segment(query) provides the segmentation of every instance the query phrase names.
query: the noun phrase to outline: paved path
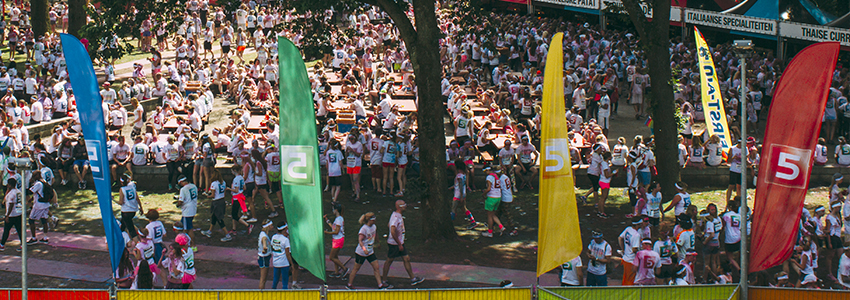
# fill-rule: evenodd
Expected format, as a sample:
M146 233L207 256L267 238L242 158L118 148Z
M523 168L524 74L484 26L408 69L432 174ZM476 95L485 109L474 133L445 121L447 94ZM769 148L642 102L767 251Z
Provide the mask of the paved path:
M517 286L529 286L536 283L535 272L478 266L411 262L415 274L429 280L463 282L497 285L503 280L509 279ZM108 267L103 267L29 258L29 273L39 275L97 282L103 282L109 279L110 271ZM256 264L256 253L254 249L235 248L200 245L196 256L196 260L222 263L252 265ZM105 238L85 235L54 233L49 233L50 246L64 248L103 252L107 251ZM194 287L199 288L230 288L234 289L245 288L254 288L257 283L256 279L244 278L211 278L199 277ZM20 272L20 257L0 255L0 270ZM401 261L394 263L390 271L390 277L404 278L408 277ZM550 286L558 285L558 277L553 274L546 274L540 278L540 284ZM372 276L371 266L364 266L357 274L365 276ZM333 264L327 260L328 270L332 270ZM348 261L349 257L341 256L340 259L344 262ZM346 266L353 267L353 261L349 261ZM8 250L14 249L14 245L10 244ZM341 287L342 281L334 280ZM379 260L379 265L383 265L385 261Z

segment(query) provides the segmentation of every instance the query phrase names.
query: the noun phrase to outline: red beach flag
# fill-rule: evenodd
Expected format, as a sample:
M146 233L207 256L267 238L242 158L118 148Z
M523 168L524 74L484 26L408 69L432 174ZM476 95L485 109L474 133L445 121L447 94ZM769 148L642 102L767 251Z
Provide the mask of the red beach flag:
M766 269L781 263L790 257L797 234L798 226L809 180L812 154L819 134L823 114L840 46L838 42L824 42L807 47L794 57L778 82L770 109L761 156L753 216L749 272L755 272Z

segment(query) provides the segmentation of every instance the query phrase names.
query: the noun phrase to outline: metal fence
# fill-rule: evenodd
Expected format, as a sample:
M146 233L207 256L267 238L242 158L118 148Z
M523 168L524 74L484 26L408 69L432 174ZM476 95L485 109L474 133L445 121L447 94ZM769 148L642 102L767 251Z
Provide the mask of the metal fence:
M678 299L703 300L738 300L736 289L737 285L693 285L689 286L640 286L608 287L548 287L539 289L538 297L542 300L562 300L564 299L579 300L612 299L621 300L644 300L657 299L661 300Z
M30 289L28 293L29 300L157 300L161 299L188 300L312 300L448 300L452 299L475 300L513 300L534 299L534 289L529 287L517 288L432 289L412 290L235 290L119 290L112 299L108 290L81 289ZM693 285L691 286L641 286L619 287L547 287L538 287L536 295L538 300L580 300L589 299L640 300L663 300L678 299L701 300L739 300L739 285ZM850 300L850 291L754 287L749 287L749 300L803 299L808 300ZM21 300L20 289L0 290L0 300Z

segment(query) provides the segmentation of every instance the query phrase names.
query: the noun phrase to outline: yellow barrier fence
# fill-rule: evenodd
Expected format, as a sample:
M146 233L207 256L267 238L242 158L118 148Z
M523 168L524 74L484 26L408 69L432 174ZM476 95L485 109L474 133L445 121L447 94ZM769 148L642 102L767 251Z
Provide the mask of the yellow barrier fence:
M829 290L798 289L788 288L777 288L749 287L749 300L766 300L789 299L822 300L839 300L850 299L850 292L845 291Z
M412 290L327 290L327 300L451 300L457 299L472 300L520 300L531 299L531 288L478 288L474 289ZM219 291L213 290L156 290L150 291L128 290L118 290L117 295L117 300L159 300L164 299L175 300L312 300L322 299L320 290L246 290L242 291L224 290Z
M656 299L660 300L679 299L702 300L738 300L735 291L737 285L695 285L691 286L641 286L619 287L587 287L565 288L559 287L541 288L538 295L541 300L557 300L561 299L582 300L608 299L625 300L652 300Z
M476 288L474 289L413 290L355 290L351 291L329 290L327 296L327 300L431 300L453 300L457 299L470 300L510 300L531 299L531 288Z

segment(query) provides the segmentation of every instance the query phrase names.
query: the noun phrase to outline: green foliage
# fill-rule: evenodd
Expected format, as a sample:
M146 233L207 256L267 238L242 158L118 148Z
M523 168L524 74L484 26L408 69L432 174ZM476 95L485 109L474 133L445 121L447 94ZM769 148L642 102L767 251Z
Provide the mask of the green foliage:
M81 27L80 36L89 40L90 56L108 60L117 59L134 51L135 47L124 39L128 38L134 38L139 36L142 23L150 17L156 23L164 23L169 33L175 33L178 23L172 21L182 17L185 9L185 1L178 0L143 1L125 0L108 0L100 2L99 10L90 5L87 9L88 15L94 20Z

